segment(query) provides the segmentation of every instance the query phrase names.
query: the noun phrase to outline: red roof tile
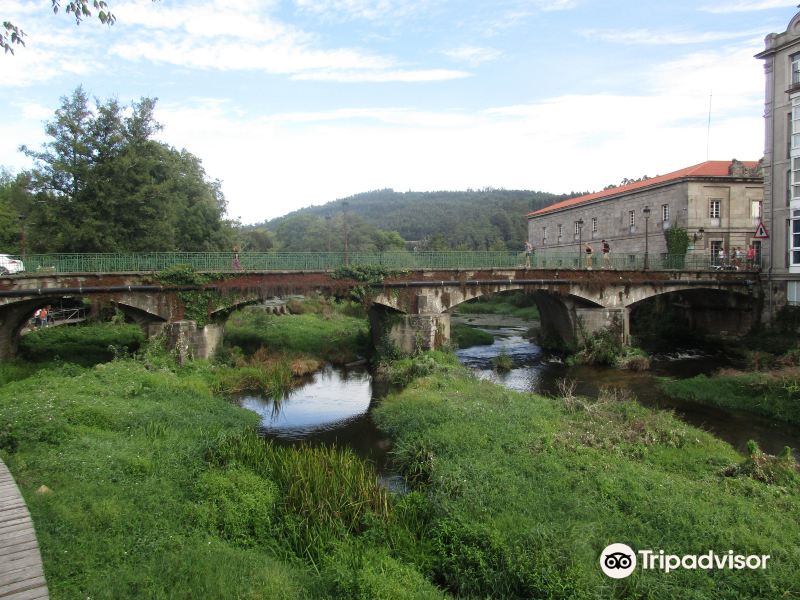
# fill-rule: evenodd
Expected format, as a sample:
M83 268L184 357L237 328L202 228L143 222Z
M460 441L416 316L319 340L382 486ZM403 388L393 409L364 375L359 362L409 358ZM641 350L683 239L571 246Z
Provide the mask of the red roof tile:
M536 216L587 202L617 195L669 182L692 177L728 177L732 161L708 161L670 173L641 181L565 200L527 214L528 217ZM754 168L759 164L755 161L742 161L747 168Z

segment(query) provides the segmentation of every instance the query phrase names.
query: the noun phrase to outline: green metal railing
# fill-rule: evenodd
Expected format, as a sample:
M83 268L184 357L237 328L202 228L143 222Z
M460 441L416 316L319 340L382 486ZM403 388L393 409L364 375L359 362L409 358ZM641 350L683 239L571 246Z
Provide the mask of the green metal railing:
M198 271L225 272L241 270L250 271L312 271L333 270L346 264L353 266L382 266L392 269L448 269L459 268L476 269L499 268L507 269L528 266L534 269L588 269L644 270L644 255L612 256L605 260L600 254L593 255L591 265L584 255L535 253L527 261L524 253L483 251L465 252L351 252L345 257L344 253L287 252L241 253L237 256L230 252L190 252L115 254L109 253L87 254L31 254L24 257L25 272L88 273L132 272L149 272L160 271L176 265L189 265ZM651 270L712 270L716 268L705 256L688 255L684 256L649 256L647 268ZM747 268L743 262L741 268Z

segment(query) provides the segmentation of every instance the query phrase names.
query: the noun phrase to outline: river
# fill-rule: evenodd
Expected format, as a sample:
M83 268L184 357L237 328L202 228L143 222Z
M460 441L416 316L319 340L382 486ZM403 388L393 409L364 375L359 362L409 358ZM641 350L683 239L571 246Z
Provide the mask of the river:
M767 452L777 454L787 445L795 449L800 448L800 428L775 422L746 413L726 410L668 398L658 387L657 378L663 376L683 378L711 372L729 363L725 357L694 351L654 356L651 372L635 372L582 366L568 367L524 337L530 323L513 318L488 315L454 315L453 320L488 331L496 338L492 345L460 349L456 353L462 363L471 368L476 375L518 391L555 395L559 380L566 378L575 381L577 394L595 398L604 386L628 390L643 405L672 410L680 419L711 432L743 452L749 439L753 439ZM359 455L374 462L386 485L394 489L403 488L402 480L391 472L388 457L391 442L374 425L369 413L387 393L387 386L374 379L365 368L345 369L327 366L305 380L283 398L276 399L248 396L241 398L241 405L260 414L262 434L280 444L333 444L350 447ZM491 368L491 359L502 352L510 355L515 365L508 373L499 374Z

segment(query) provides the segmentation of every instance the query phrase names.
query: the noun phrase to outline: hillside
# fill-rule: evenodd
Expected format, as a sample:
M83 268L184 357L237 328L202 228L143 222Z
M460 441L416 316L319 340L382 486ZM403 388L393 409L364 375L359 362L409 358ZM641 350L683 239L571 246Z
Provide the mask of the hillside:
M404 240L421 242L420 246L432 249L488 249L521 248L526 236L526 213L570 196L520 190L490 189L456 192L398 192L388 189L366 192L318 206L305 208L267 222L259 226L277 234L299 219L307 223L320 221L329 218L340 221L346 208L348 219L382 230L397 232Z

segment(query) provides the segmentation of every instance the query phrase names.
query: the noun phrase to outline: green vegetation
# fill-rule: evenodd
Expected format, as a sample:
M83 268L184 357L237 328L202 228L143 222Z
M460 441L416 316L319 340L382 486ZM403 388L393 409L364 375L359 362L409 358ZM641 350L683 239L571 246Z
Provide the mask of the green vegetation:
M466 348L478 345L490 345L494 343L494 337L487 332L472 326L460 324L455 324L451 326L451 342L459 348Z
M800 424L800 371L794 367L773 372L745 372L727 371L711 377L700 375L689 379L677 380L665 380L660 383L662 390L672 397L729 409L742 410L796 424Z
M225 219L226 204L219 182L208 179L199 159L186 150L178 150L154 139L162 127L154 118L156 99L144 98L127 108L114 99L90 103L89 95L80 86L67 97L63 97L52 119L45 124L46 143L38 151L22 146L22 151L35 162L34 168L14 178L0 176L0 206L5 205L13 215L25 217L27 252L77 252L192 251L231 250L233 243L233 228ZM11 237L11 231L19 233L19 223L0 219L0 227L12 229L0 232L0 239Z
M623 345L618 330L618 325L613 325L607 328L597 331L590 335L581 328L581 347L567 358L567 365L588 365L611 366L618 368L636 371L648 370L651 364L650 359L646 352L639 348Z
M514 365L512 357L503 351L491 360L493 368L499 372L507 372L511 370Z
M247 354L254 353L263 346L270 350L292 353L304 353L338 364L350 362L367 353L369 339L368 324L364 319L349 315L358 314L358 308L349 303L333 303L318 299L309 302L295 303L294 310L303 311L303 314L273 315L254 307L245 309L232 314L226 325L225 345L239 347Z
M797 330L800 325L800 310L793 307L786 307L778 314L773 328L754 333L734 343L728 341L723 346L728 354L738 358L746 370L725 369L712 376L699 375L690 379L676 380L663 380L660 385L664 392L672 397L724 408L749 412L795 424L800 424L800 347Z
M391 238L398 233L397 239L414 240L420 250L522 250L528 234L523 216L529 212L577 194L559 195L532 191L488 189L454 192L395 192L390 189L367 192L319 206L305 208L265 223L263 227L286 241L282 243L286 249L293 249L291 243L297 239L308 240L302 249L326 250L330 241L332 249L341 250L343 238L343 214L347 210L351 244L355 234L365 250L371 244L380 250L379 244L372 240L367 226L384 230L383 235Z
M148 346L139 360L123 359L86 369L73 365L48 369L0 387L0 455L14 474L34 519L52 597L136 598L442 598L442 594L384 541L389 530L399 541L412 537L404 523L415 511L401 500L391 504L372 467L345 449L275 447L252 433L258 417L223 400L213 392L229 374L229 368L198 362L177 368L164 352ZM50 491L36 492L43 484Z
M798 592L797 574L800 558L793 524L800 509L800 480L795 467L782 469L771 485L742 467L741 457L728 445L675 419L670 413L648 409L609 391L595 402L569 396L556 400L509 391L450 368L416 380L401 393L388 397L374 413L379 425L394 437L396 462L420 492L425 534L409 557L440 586L460 596L510 598L690 598L694 599L788 597ZM668 573L638 570L628 579L612 582L597 567L598 556L609 543L623 541L636 549L659 549L679 555L713 550L772 555L767 571L681 570Z
M494 314L506 316L511 316L527 320L539 320L539 313L535 301L531 296L521 292L515 292L510 294L499 294L484 296L456 306L452 311L461 314Z
M135 353L146 338L139 326L131 324L99 323L84 324L42 328L21 337L19 344L20 353L25 359L36 362L47 361L56 359L86 365L90 365L111 360L117 355Z

